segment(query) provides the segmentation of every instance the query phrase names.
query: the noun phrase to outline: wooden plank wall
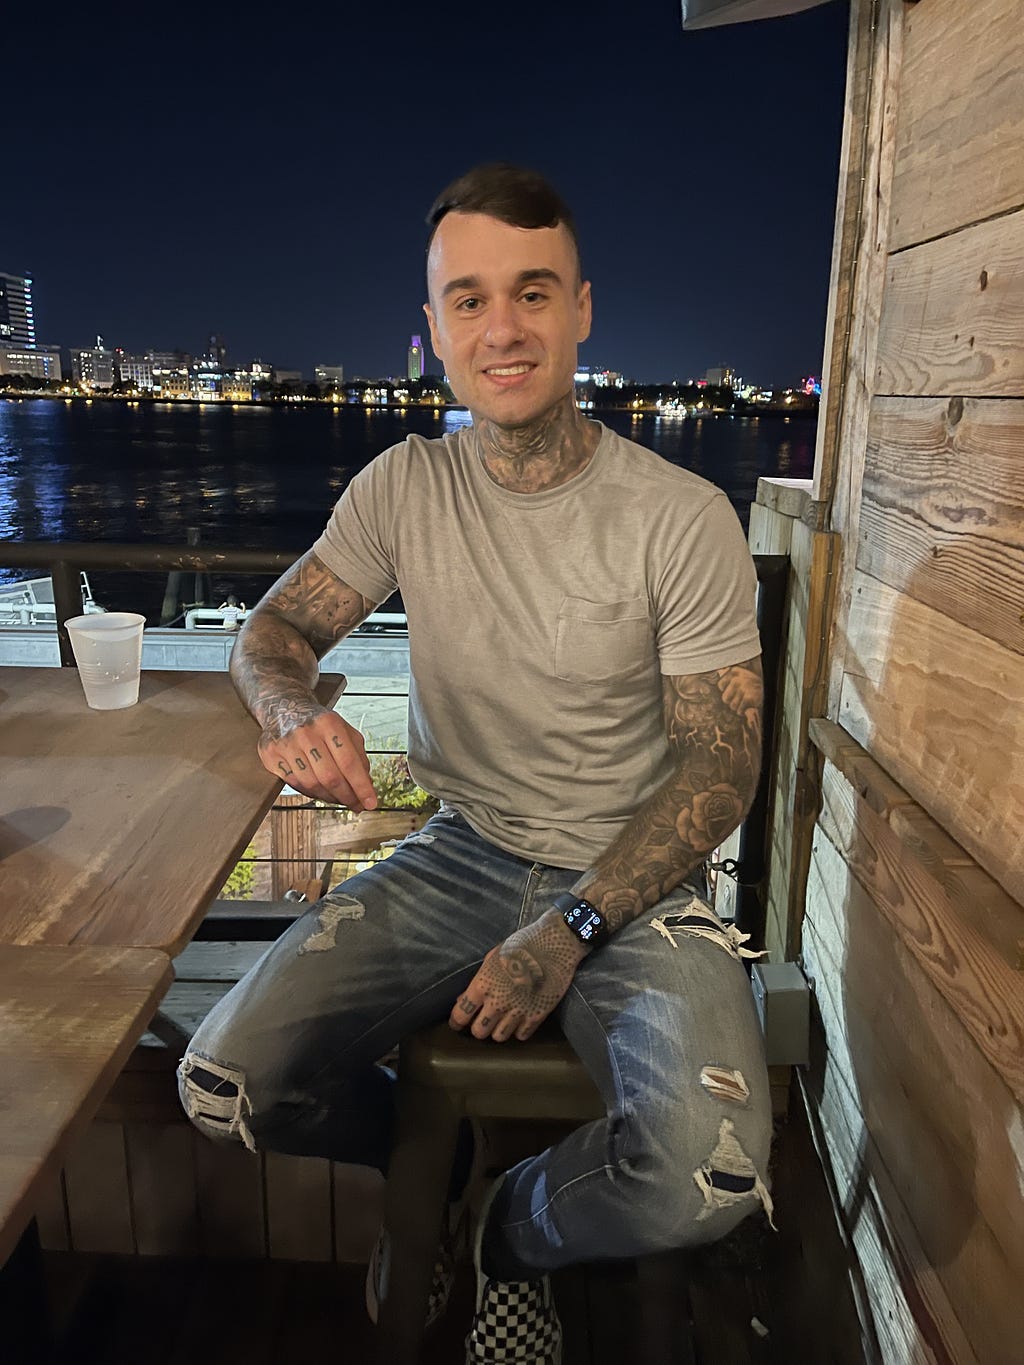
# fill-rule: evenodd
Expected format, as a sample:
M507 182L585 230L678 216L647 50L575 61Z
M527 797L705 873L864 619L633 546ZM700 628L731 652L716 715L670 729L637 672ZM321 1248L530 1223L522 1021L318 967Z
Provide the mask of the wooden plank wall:
M1022 1358L1024 1250L1024 558L1024 13L1019 0L854 1L851 22L853 46L844 167L862 174L859 210L850 181L841 187L835 256L857 266L848 295L846 352L831 329L830 374L814 495L830 507L829 526L842 539L842 565L830 646L827 720L811 726L823 758L820 814L815 828L802 927L803 962L813 980L820 1035L804 1091L824 1135L847 1228L858 1255L884 1361L1012 1362Z

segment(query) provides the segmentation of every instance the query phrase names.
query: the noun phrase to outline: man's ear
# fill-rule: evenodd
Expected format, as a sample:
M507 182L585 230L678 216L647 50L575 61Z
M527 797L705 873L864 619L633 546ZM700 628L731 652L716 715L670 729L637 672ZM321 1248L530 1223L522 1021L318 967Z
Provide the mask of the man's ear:
M586 281L581 284L577 300L578 318L578 326L577 341L582 342L587 339L591 331L592 313L591 283Z

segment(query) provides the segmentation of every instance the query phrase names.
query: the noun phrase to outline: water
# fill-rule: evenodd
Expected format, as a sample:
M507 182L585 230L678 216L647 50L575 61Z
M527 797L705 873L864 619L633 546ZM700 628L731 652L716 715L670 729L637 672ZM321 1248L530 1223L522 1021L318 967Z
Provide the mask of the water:
M463 410L371 410L352 406L139 403L0 400L0 537L16 541L185 543L189 528L198 527L203 545L305 551L316 537L349 479L375 455L413 432L436 437L469 419ZM722 486L745 523L759 476L809 477L813 467L815 420L805 416L674 418L616 412L598 415L608 426ZM158 618L165 579L159 575L94 574L90 577L97 599L110 607L142 611L152 620ZM233 590L252 604L269 580L217 575L201 589L219 604ZM0 567L0 582L26 576Z

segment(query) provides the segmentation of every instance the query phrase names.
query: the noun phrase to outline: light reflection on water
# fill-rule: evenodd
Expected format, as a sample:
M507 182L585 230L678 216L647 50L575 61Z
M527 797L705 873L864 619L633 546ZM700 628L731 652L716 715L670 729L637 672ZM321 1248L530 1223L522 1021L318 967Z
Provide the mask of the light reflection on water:
M373 457L414 431L430 438L457 430L471 421L466 409L369 410L364 407L140 404L132 409L121 403L0 402L0 539L19 541L101 541L183 543L190 527L199 527L202 543L231 547L278 548L301 553L318 534L348 480ZM745 522L759 475L811 476L816 425L812 418L699 417L667 422L654 414L618 412L599 415L611 428L723 487ZM105 575L109 596L123 587L124 576ZM0 567L0 581L25 576ZM245 589L257 596L260 584ZM137 593L139 580L127 580Z

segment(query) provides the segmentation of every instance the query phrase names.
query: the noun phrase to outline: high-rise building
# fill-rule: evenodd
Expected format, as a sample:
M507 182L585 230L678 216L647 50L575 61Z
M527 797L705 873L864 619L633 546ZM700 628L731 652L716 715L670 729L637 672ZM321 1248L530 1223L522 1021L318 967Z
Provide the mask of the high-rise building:
M115 382L114 365L114 353L103 346L101 337L97 336L95 347L72 348L71 353L73 377L79 382L93 389L110 389Z
M315 365L314 376L315 382L336 392L340 391L344 384L344 367L322 364Z
M227 356L226 344L222 336L218 334L211 334L208 339L207 354L207 359L222 370L226 368Z
M32 281L30 276L21 276L0 272L0 344L10 344L23 349L34 349L36 345L35 330L31 292Z
M421 335L416 334L411 336L411 343L408 350L407 377L411 380L420 380L423 376L424 369L423 365L424 354Z

